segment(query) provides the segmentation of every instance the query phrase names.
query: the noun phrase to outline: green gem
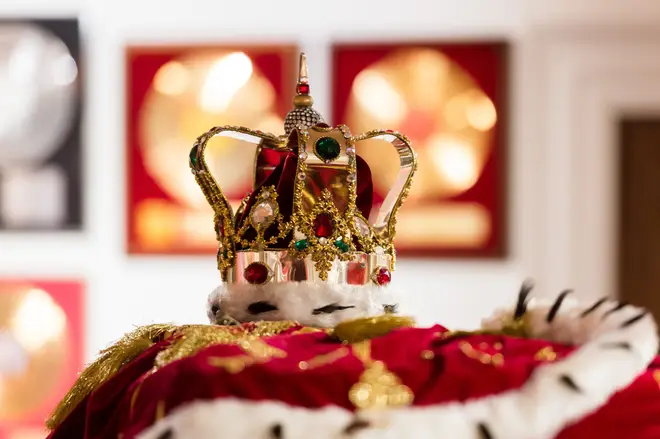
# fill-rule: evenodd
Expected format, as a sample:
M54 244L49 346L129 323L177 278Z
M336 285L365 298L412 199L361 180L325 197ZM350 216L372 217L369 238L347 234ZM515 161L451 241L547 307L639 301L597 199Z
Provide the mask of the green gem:
M195 169L197 166L197 159L198 149L198 145L195 145L191 150L189 156L190 162Z
M315 151L318 156L325 161L331 161L335 159L339 156L341 148L339 142L335 139L331 137L322 137L316 142L315 147Z
M337 239L335 242L335 246L339 248L342 252L346 252L349 251L349 245L344 241L340 239Z
M298 241L296 241L294 246L297 251L301 251L305 250L308 246L308 242L307 239L303 239Z

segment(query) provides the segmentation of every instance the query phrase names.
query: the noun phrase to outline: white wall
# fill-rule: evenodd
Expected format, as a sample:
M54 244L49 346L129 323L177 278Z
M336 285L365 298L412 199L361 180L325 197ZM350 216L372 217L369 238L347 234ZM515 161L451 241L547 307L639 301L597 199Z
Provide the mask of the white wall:
M548 47L535 34L561 35L563 26L580 29L659 26L660 4L657 0L509 0L487 1L417 0L397 1L335 0L322 12L313 11L318 2L257 0L238 2L210 0L1 0L0 15L36 14L43 16L81 13L87 62L86 152L86 230L83 234L51 235L0 235L0 275L84 278L88 285L88 357L135 325L156 321L204 322L205 297L218 281L214 257L129 258L125 253L123 82L123 46L125 42L230 41L246 42L267 39L301 43L308 56L315 84L328 84L331 41L506 37L513 43L510 166L510 258L499 261L443 261L402 259L393 282L411 296L421 324L437 321L449 326L472 327L493 308L513 299L522 280L529 276L538 278L542 287L570 287L572 281L587 282L599 274L592 269L592 277L581 277L570 270L576 256L571 254L576 221L574 209L589 192L570 198L572 180L562 182L562 172L571 170L572 142L563 149L564 155L553 160L543 136L553 129L555 142L572 129L561 116L566 100L552 107L552 90L538 90L561 79L562 70L552 70L552 59L539 59L538 47ZM315 97L319 110L329 115L329 89L316 85ZM600 255L581 246L580 261ZM595 169L589 187L608 177ZM585 243L599 242L597 234ZM607 224L600 231L608 233Z

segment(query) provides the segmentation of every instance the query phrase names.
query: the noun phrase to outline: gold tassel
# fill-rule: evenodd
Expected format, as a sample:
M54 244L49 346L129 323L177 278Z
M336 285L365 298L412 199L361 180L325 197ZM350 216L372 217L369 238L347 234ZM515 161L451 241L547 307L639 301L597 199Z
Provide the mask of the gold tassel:
M396 329L407 327L412 327L416 324L413 318L396 316L391 314L386 314L381 316L357 319L340 323L334 328L333 333L334 337L342 341L350 344L357 343L386 335Z
M73 386L56 408L46 423L48 429L53 430L59 426L83 400L119 371L123 366L132 361L149 348L157 341L172 335L178 326L163 324L156 324L142 327L126 335L112 346L102 351L98 359L91 364L82 372Z

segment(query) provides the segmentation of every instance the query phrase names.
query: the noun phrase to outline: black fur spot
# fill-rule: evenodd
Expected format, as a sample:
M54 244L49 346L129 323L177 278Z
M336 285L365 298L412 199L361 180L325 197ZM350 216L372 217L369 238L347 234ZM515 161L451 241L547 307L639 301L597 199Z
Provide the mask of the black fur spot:
M595 311L606 302L607 302L608 298L604 297L606 298L602 298L596 302L589 308L582 313L581 316L583 318L587 316Z
M552 322L556 316L562 304L565 299L572 291L570 290L566 290L561 293L555 301L549 311L546 319L548 323Z
M604 349L615 349L632 350L632 347L630 343L626 342L613 342L611 343L605 343L600 346Z
M355 418L344 429L344 434L349 435L353 434L360 430L370 427L371 424L367 421L359 418Z
M527 312L528 300L529 295L533 287L533 283L528 280L523 283L519 292L518 299L515 310L514 318L519 319Z
M624 322L621 326L621 328L625 328L634 324L646 316L647 312L648 311L644 311L642 312L636 316Z
M383 305L383 309L384 313L389 314L396 314L398 311L398 304L395 304L391 305Z
M250 304L247 308L247 310L250 314L255 315L272 311L278 310L278 307L273 304L269 302L264 301L255 302Z
M488 426L484 423L480 423L478 424L478 428L480 435L481 439L494 439L494 437Z
M610 315L625 308L628 304L624 302L620 302L617 306L611 309L604 313L603 318L604 319L608 317Z
M211 306L211 311L214 316L219 312L220 308L218 304L215 304Z
M560 377L560 382L572 390L579 393L581 390L579 387L571 377L567 375L563 375L561 376Z
M174 437L174 433L172 429L171 428L166 430L159 435L157 439L173 439Z
M342 306L336 303L332 304L330 304L320 308L315 309L312 311L312 315L329 314L333 313L334 312L352 308L355 308L355 306Z
M276 439L282 439L283 437L283 427L280 423L273 425L270 430L270 432L271 438Z

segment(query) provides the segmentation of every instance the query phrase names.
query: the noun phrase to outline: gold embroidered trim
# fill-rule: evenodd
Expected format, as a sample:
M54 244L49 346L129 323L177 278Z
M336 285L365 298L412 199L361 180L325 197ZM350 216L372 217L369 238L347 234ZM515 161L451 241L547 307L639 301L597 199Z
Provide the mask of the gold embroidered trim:
M557 354L553 349L552 347L548 346L541 349L534 355L534 359L538 361L542 361L551 362L556 360L557 358Z
M169 337L178 327L167 324L158 324L141 327L126 335L112 346L102 351L98 359L88 366L80 375L76 382L58 405L46 423L47 428L52 430L59 426L64 420L85 398L113 376L125 365L132 361L158 341Z
M137 385L131 397L129 409L129 418L132 419L133 417L134 408L140 393L141 388L145 380L141 380Z
M371 357L371 343L369 340L352 345L353 353L365 364L365 369L357 383L352 386L349 392L349 399L355 407L361 410L370 409L380 409L405 406L412 404L414 397L412 390L407 386L401 383L400 379L393 373L388 370L384 362L380 361L374 361Z
M326 354L322 354L305 361L300 361L298 365L301 370L309 370L325 366L335 362L349 355L350 350L344 346L339 348Z
M299 322L289 321L270 322L264 321L242 326L194 325L182 327L177 333L177 337L168 348L157 355L155 364L158 369L174 361L191 356L207 347L218 344L239 344L242 348L251 350L255 357L267 355L269 350L258 344L249 343L263 337L273 336L299 325Z
M459 348L463 354L464 354L469 358L479 361L483 364L489 364L494 366L499 367L503 366L504 362L504 358L501 353L497 353L492 355L475 348L467 341L461 341L459 344Z
M287 353L278 348L269 345L261 340L251 340L247 341L243 341L238 344L246 353L245 355L240 355L228 357L210 357L208 360L209 364L215 367L224 368L228 373L235 374L242 372L246 368L255 364L262 364L269 361L273 358L285 358Z
M659 387L660 387L660 370L657 370L653 372L653 377L656 381L657 382Z
M386 335L396 329L415 326L415 322L414 318L398 316L391 314L386 314L381 316L364 318L352 320L340 323L334 328L333 335L338 339L347 343L356 343L367 340Z

